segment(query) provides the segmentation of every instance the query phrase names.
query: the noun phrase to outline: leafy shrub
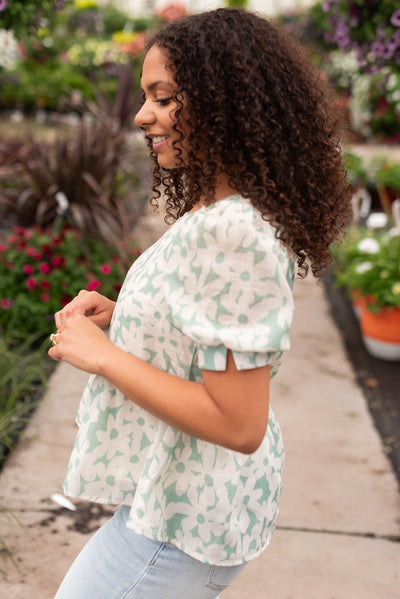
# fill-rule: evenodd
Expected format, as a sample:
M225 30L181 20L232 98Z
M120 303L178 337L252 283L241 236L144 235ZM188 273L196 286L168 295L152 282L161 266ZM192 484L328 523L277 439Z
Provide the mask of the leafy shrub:
M3 225L39 226L46 227L60 220L60 211L73 226L84 234L95 235L107 243L116 243L130 232L135 219L142 209L144 200L139 189L140 147L130 143L125 125L132 113L131 104L127 95L122 90L116 108L117 114L106 114L106 107L91 106L91 113L80 119L77 128L50 143L39 142L33 139L16 151L14 146L9 149L5 141L0 148L0 162L7 162L7 154L12 156L12 167L0 171L0 219ZM60 196L64 204L60 209ZM130 87L128 78L125 87Z
M27 111L43 108L55 110L61 108L62 104L69 100L73 93L79 92L83 100L92 100L94 96L94 85L84 74L77 71L72 64L64 63L45 63L19 62L14 71L0 73L0 82L1 88L0 107L7 108L23 107ZM113 81L113 90L115 94L116 81Z
M106 245L94 237L86 237L67 225L58 231L41 229L36 227L28 228L16 227L5 243L0 245L0 334L9 340L25 339L29 335L34 334L40 339L48 336L53 327L53 314L71 300L81 289L96 290L113 299L117 297L126 269L117 250ZM138 249L125 244L125 249L133 262L139 253Z

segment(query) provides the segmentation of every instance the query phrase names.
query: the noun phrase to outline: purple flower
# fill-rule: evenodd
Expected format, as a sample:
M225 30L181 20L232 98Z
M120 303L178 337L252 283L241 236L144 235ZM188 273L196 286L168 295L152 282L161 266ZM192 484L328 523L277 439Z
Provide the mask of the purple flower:
M400 9L397 9L392 15L391 20L391 24L397 27L400 27Z
M397 45L389 42L384 46L384 50L382 56L386 59L391 59L397 47Z
M371 46L371 50L375 55L376 56L384 56L385 51L385 47L383 44L376 42L374 42Z
M0 0L0 11L3 11L7 6L7 0Z
M400 45L400 29L399 29L395 31L392 37L392 42L397 44L397 46Z

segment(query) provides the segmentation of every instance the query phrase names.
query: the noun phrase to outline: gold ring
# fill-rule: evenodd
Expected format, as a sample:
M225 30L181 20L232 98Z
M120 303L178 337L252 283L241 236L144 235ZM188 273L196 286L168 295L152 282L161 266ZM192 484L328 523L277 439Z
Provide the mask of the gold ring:
M49 338L50 340L54 347L57 344L56 339L59 334L60 333L52 333Z

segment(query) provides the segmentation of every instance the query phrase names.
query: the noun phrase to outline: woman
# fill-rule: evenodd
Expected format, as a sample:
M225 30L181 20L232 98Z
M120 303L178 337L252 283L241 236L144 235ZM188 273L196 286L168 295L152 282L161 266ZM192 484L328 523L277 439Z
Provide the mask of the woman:
M134 263L127 276L116 304L95 292L83 291L55 317L57 328L49 354L92 374L80 405L78 416L79 431L65 480L65 494L121 506L114 517L96 533L74 563L57 593L57 599L172 598L212 599L228 586L248 561L259 555L269 544L278 511L284 453L279 426L269 404L269 378L277 373L283 351L289 347L289 330L293 312L292 287L296 262L302 275L309 266L317 277L330 260L329 244L339 236L349 218L349 189L345 180L337 135L338 125L325 98L322 81L298 46L264 19L241 10L221 9L170 23L149 41L142 71L143 104L136 117L136 124L144 130L154 164L154 204L164 191L169 219L176 221L166 234ZM111 323L109 338L100 330Z

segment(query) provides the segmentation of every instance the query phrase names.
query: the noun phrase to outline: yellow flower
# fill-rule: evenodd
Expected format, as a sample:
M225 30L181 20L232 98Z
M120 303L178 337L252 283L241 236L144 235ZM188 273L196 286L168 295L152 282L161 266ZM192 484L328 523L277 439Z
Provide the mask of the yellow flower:
M37 35L39 38L47 36L50 34L50 30L47 28L42 27L37 30Z
M118 31L113 34L112 39L115 42L121 44L125 44L133 42L135 39L137 34L134 32L130 32Z
M397 282L393 284L392 289L392 293L395 295L400 295L400 282Z
M80 10L97 7L98 4L96 0L75 0L74 4L74 8Z

